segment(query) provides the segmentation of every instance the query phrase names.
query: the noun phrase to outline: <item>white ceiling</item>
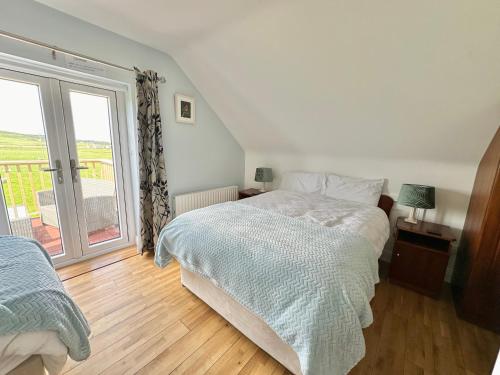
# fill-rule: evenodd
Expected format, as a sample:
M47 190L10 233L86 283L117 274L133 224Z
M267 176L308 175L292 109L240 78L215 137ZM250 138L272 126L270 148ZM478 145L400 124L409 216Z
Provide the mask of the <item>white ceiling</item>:
M468 0L381 0L209 0L39 0L47 5L170 54L187 74L245 150L288 152L334 156L387 157L473 162L479 159L500 122L500 2L493 0L472 1Z

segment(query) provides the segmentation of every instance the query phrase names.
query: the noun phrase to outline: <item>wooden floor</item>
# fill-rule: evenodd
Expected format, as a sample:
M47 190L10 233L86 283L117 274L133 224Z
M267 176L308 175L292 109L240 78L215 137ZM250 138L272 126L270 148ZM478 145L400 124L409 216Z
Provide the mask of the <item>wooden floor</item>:
M104 257L100 261L101 268L67 279L64 285L86 315L92 328L92 355L87 361L79 363L69 360L65 368L66 374L188 374L290 374L283 367L247 339L205 304L180 285L179 267L176 262L161 270L153 265L151 257L135 255L102 267ZM378 286L372 304L376 321L364 332L367 345L367 356L353 369L352 374L465 374L470 375L490 374L500 343L500 337L457 318L448 292L437 301L383 281ZM69 275L68 270L60 269L61 275ZM79 269L95 269L90 264Z
M95 257L88 261L85 261L73 264L57 270L61 280L64 281L75 277L98 269L104 267L133 256L137 256L137 248L134 246L115 251L99 256Z

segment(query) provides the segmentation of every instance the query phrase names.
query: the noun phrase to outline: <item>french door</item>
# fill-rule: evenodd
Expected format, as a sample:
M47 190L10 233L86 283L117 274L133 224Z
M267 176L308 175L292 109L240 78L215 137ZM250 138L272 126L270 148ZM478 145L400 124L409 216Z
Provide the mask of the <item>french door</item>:
M117 92L9 70L0 69L0 172L2 196L0 200L0 234L10 233L35 239L44 245L56 264L108 249L122 247L129 242L123 175L117 96Z

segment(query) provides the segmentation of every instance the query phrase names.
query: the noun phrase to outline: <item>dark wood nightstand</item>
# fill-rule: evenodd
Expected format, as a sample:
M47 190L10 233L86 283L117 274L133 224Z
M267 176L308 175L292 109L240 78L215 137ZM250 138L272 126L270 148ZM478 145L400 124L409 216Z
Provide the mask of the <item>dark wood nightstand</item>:
M396 226L397 230L395 242L393 250L389 274L389 280L394 283L398 284L435 298L439 297L444 279L450 253L451 245L455 238L448 226L421 221L417 224L413 224L405 222L403 217L398 217Z
M251 197L264 193L258 189L252 188L248 188L250 189L247 189L239 191L239 199L242 199Z

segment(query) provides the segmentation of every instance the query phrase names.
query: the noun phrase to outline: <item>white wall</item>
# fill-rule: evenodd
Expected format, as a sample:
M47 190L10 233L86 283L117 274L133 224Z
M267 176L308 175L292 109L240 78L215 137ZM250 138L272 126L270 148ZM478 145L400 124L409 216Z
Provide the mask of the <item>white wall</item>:
M169 53L181 66L246 151L318 154L334 157L403 158L456 162L476 163L496 129L500 115L500 8L498 0L391 0L377 1L355 0L267 0L155 1L154 12L144 12L138 0L38 0L88 21Z
M436 187L436 208L425 212L426 220L449 225L459 238L463 226L476 171L478 165L472 164L418 160L408 160L403 158L385 159L355 158L338 158L312 155L277 153L245 152L245 186L260 187L260 184L253 181L256 167L272 167L275 175L273 183L274 188L278 188L282 173L286 171L299 171L332 172L346 175L369 178L385 178L384 192L396 200L402 183L412 183L432 185ZM394 206L391 218L392 226L397 216L406 216L409 208L401 206ZM449 282L454 262L456 247L455 243L447 274L447 279ZM393 248L390 241L384 250L383 259L389 260Z
M55 10L39 3L27 0L0 0L0 29L81 53L128 67L137 66L142 69L151 69L167 77L167 83L159 86L160 105L164 129L164 140L169 190L171 196L184 192L234 184L239 185L243 184L244 154L242 149L195 87L169 55L95 26ZM56 65L64 65L64 60L60 54L57 60L52 60L50 51L37 47L20 43L0 37L0 52L8 53ZM196 126L175 124L174 96L176 91L196 98ZM134 74L108 67L106 77L130 83L132 87L135 102Z

